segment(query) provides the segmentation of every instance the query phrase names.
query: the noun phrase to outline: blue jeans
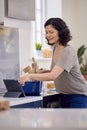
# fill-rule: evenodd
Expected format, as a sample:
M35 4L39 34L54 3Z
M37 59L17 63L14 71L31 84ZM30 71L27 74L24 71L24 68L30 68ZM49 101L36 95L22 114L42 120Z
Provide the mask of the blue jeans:
M87 108L87 96L79 94L61 94L60 105L61 108Z

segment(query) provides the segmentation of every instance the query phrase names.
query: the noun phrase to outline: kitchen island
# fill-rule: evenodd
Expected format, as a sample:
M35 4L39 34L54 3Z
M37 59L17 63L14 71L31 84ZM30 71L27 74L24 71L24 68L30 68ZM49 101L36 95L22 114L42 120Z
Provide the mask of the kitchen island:
M10 103L10 107L13 108L55 108L59 107L59 101L58 103L59 99L59 94L57 92L53 91L49 91L49 92L42 93L41 96L29 96L18 98L10 98L12 97L8 98L9 97L5 98L7 97L2 97L1 95L0 100L8 100Z
M46 130L44 129L49 130L53 129L56 130L87 130L87 109L45 109L41 108L43 109L11 109L7 111L1 111L0 114L0 129L3 130Z

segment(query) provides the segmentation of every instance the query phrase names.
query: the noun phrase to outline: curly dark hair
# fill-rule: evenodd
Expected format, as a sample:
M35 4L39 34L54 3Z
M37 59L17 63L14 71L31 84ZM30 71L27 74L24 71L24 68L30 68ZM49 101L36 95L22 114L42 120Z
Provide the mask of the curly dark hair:
M64 21L60 18L52 18L48 19L45 23L44 26L46 29L46 26L51 25L57 30L58 30L59 34L59 44L63 44L61 45L66 46L68 42L72 39L72 37L70 33L70 31L68 27ZM48 43L50 46L49 42Z

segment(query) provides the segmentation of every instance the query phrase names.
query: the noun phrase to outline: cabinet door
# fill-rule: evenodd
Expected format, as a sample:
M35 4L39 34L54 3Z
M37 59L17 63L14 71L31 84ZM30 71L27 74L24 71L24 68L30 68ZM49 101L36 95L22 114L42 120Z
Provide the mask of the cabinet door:
M0 0L0 23L4 22L4 0Z
M7 0L9 1L5 0L5 17L14 18L14 19L27 20L35 20L35 0Z
M32 103L27 103L19 105L11 106L11 108L42 108L42 100L38 100L40 101L30 102Z
M43 97L43 108L59 108L60 106L60 94L54 94L56 95L51 95Z

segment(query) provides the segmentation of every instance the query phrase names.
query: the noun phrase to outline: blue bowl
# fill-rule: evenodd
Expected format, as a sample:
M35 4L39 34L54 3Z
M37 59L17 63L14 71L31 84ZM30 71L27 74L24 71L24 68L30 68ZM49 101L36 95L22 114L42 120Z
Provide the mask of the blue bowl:
M24 92L26 96L39 96L41 94L42 88L42 82L40 81L28 81L30 82L25 82L25 85L23 87Z

